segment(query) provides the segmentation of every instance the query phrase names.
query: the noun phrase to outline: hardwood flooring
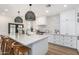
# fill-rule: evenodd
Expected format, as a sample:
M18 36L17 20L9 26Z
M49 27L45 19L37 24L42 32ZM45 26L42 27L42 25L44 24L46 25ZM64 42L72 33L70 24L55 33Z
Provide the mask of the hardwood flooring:
M76 49L69 48L61 46L54 44L49 43L48 46L48 55L78 55L78 53Z

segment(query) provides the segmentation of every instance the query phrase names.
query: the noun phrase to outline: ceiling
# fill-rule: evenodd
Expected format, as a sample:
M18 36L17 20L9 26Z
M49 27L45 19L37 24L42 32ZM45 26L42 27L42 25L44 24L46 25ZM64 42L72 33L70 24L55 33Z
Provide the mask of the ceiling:
M51 4L51 7L46 7L46 4L33 4L31 8L32 11L35 12L35 13L37 17L42 16L49 16L58 14L63 11L75 8L78 8L79 6L79 4L68 4L67 7L64 7L64 4ZM8 16L17 16L18 15L17 11L19 10L20 12L21 17L22 16L26 15L25 14L29 9L29 5L28 4L24 5L26 4L0 4L0 14ZM5 9L8 9L8 11L5 11Z

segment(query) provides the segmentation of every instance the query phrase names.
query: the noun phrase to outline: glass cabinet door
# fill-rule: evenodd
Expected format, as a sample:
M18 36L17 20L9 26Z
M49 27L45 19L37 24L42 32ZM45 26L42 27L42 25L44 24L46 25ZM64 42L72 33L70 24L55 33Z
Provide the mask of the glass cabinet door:
M15 30L16 26L14 25L10 25L10 34L15 34L16 33Z

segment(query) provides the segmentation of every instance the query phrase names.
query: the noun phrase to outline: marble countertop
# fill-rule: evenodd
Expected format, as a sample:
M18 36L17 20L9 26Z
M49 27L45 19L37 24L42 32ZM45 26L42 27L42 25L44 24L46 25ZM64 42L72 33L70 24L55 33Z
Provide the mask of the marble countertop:
M48 35L33 35L29 36L25 35L7 35L16 41L26 46L34 43L44 39L50 36Z

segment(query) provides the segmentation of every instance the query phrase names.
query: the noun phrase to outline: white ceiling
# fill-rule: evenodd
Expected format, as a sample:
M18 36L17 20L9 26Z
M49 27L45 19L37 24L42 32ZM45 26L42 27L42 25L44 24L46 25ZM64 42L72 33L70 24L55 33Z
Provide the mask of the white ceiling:
M63 11L75 8L78 8L79 6L79 4L68 4L67 7L64 7L64 4L57 4L53 5L52 3L51 7L46 7L46 4L33 4L31 9L34 13L35 11L35 13L37 17L42 16L48 16L55 15ZM0 4L0 14L3 14L9 16L17 16L18 15L17 11L19 10L20 12L21 17L22 16L26 15L25 14L29 9L29 5L25 4L27 5L23 4ZM5 13L4 9L8 9L7 13L6 11ZM46 13L46 11L47 10L50 12Z

